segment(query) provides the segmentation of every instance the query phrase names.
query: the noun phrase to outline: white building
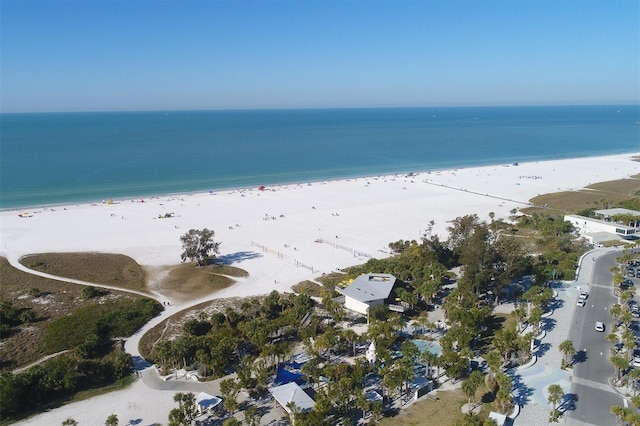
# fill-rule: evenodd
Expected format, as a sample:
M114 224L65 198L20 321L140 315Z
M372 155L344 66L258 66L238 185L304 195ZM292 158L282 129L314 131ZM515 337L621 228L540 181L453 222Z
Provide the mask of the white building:
M610 217L603 214L598 215L604 218L609 218L609 220L605 220L576 215L565 215L564 220L570 222L578 232L582 236L594 243L597 243L601 241L621 238L624 239L631 239L636 238L636 232L640 229L626 224L616 223L611 221ZM640 211L635 213L640 217ZM625 210L623 209L608 209L611 210ZM595 212L604 212L603 210Z
M292 423L295 424L295 418L294 420L295 411L300 412L308 412L314 409L315 402L301 387L294 382L291 382L280 386L272 388L268 391L273 395L274 399L292 418ZM296 409L292 410L293 406Z
M391 295L397 280L392 274L376 274L370 273L358 276L349 286L343 289L337 287L336 291L345 296L344 306L347 309L366 315L372 307L383 304ZM398 310L403 311L402 307L398 305L391 305L397 307L393 310Z

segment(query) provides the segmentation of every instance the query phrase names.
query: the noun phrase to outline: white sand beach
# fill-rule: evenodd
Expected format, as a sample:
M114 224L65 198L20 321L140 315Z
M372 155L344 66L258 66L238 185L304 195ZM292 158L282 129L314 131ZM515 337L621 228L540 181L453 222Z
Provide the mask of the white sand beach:
M530 199L538 194L579 189L592 183L624 178L640 173L640 163L632 160L636 153L611 156L491 166L309 183L208 193L121 200L34 209L0 212L0 254L14 263L23 255L40 252L72 252L83 251L120 253L130 256L143 266L173 265L180 262L181 245L178 238L191 228L208 228L216 231L216 240L221 242L221 260L249 271L249 277L216 294L216 298L262 294L275 290L286 291L294 284L346 266L363 263L370 257L388 257L388 243L402 239L419 239L427 230L430 221L434 222L431 232L446 239L448 222L459 216L476 213L482 220L489 220L489 213L494 212L496 218L508 218L512 209L525 207ZM151 390L139 381L131 388L53 410L20 423L33 425L58 424L70 416L83 425L103 424L109 414L117 413L121 424L141 424L166 423L168 413L173 406L172 391ZM181 308L179 301L169 300L174 306L172 313ZM157 218L171 212L172 218Z

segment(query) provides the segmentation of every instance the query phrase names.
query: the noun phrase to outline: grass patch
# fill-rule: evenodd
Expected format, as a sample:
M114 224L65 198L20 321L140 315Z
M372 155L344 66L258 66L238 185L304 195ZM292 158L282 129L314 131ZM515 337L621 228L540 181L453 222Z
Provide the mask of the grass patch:
M305 294L312 297L322 297L324 289L324 287L318 284L308 280L298 283L291 287L293 291L299 294Z
M218 264L212 266L212 272L217 274L240 278L245 278L249 276L248 272L240 268L235 267L227 265L216 265Z
M605 208L609 205L613 206L631 198L636 197L640 194L640 181L637 175L631 178L592 184L583 189L576 191L567 191L548 194L540 195L531 199L530 202L538 206L546 205L550 208L569 213L575 213L587 209L600 209ZM521 212L528 214L541 211L540 207L528 207L521 209Z
M43 253L25 256L19 261L26 267L53 275L117 287L130 290L147 291L146 284L146 274L143 268L130 257L119 254L97 253Z
M168 298L184 302L206 296L230 286L236 282L225 274L223 275L219 274L220 268L216 266L196 267L194 263L185 263L174 267L162 281L159 285L158 291L166 295ZM238 273L239 268L232 268Z
M349 276L343 272L330 272L332 273L325 274L321 276L314 279L324 285L334 286L338 283L346 279Z
M0 347L0 371L8 371L25 366L38 360L46 355L42 345L45 333L50 324L57 319L69 315L75 310L82 307L98 305L107 301L120 302L139 300L151 300L135 294L111 290L104 290L101 296L89 299L83 298L82 293L84 286L45 278L21 271L11 266L6 258L0 257L0 302L10 302L14 308L21 310L31 310L35 315L34 321L19 326L12 329L12 333L2 336Z
M467 398L463 395L461 391L456 389L449 391L440 391L436 393L437 400L424 399L399 412L396 416L382 419L378 424L382 426L419 426L423 425L438 426L450 426L463 419L463 414L461 410L462 405L467 402Z

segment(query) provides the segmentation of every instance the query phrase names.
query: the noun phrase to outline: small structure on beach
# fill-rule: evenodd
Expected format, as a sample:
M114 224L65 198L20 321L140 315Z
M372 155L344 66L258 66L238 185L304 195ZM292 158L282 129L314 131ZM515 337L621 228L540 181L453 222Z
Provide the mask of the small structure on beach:
M336 291L344 296L344 308L357 312L364 315L368 315L369 310L375 306L385 304L391 309L395 311L404 312L406 308L402 305L394 304L395 300L392 296L394 288L398 281L395 276L388 274L380 274L371 273L358 276L351 284L344 288L336 287Z

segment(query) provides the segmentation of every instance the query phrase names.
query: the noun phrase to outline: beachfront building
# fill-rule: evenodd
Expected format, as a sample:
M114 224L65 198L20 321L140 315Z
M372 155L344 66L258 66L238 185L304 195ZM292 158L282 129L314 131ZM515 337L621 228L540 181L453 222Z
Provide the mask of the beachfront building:
M604 210L597 210L595 213L598 218L592 218L576 215L565 215L564 220L570 222L581 236L595 244L605 241L615 239L623 239L627 240L637 238L637 234L640 230L638 226L640 223L640 212L624 209L608 209ZM623 223L616 222L614 219L619 217L632 218L637 216L637 220L626 221Z
M367 316L369 311L374 306L385 304L392 310L402 312L407 309L401 304L396 304L397 301L392 297L394 288L398 283L396 277L390 274L380 274L371 273L358 276L350 285L345 288L336 287L336 291L344 297L344 308Z
M597 218L609 222L619 223L631 227L636 228L640 227L640 212L634 210L622 208L613 208L609 209L595 210L594 213Z

